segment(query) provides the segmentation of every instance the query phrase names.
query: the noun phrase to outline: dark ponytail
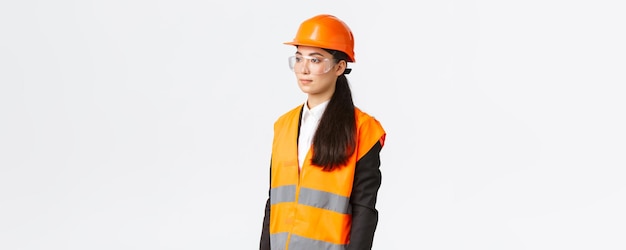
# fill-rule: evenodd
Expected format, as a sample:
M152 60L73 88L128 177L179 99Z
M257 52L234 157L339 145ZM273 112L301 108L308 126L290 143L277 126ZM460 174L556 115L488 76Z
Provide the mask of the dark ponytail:
M312 163L322 167L325 171L329 171L348 162L349 158L355 152L356 144L356 130L355 109L349 84L345 72L337 78L335 90L321 118L316 132L313 139L313 150ZM339 51L327 50L338 61L343 60L347 62L347 55Z

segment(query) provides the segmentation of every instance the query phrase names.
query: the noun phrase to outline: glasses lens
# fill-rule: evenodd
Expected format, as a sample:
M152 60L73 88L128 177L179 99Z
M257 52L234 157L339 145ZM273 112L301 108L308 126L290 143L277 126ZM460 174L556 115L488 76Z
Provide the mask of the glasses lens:
M297 73L322 74L324 74L328 72L332 66L332 60L322 57L312 57L306 56L299 55L295 56L288 57L289 66L291 70Z
M289 62L289 68L293 71L295 72L294 66L295 68L295 63L296 57L294 56L292 56L288 58Z

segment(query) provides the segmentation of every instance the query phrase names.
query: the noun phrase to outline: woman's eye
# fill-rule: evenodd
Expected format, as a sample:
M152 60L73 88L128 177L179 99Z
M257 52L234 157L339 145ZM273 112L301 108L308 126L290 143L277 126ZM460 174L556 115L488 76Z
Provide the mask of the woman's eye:
M321 62L321 60L317 58L312 58L309 60L313 63L317 63Z
M295 62L299 62L298 63L302 61L302 58L300 57L295 57Z

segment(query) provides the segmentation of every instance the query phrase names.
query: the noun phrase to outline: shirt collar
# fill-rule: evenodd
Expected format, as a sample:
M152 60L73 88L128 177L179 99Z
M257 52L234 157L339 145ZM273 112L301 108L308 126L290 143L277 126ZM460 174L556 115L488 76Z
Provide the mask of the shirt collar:
M313 108L311 109L309 109L306 101L305 101L303 109L303 118L307 115L311 115L315 120L319 120L323 114L330 100L328 100L324 102L319 104Z

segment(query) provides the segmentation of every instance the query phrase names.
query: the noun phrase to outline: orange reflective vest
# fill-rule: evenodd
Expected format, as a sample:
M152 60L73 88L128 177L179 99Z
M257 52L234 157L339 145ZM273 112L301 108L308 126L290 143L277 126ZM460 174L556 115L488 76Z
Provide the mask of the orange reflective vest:
M300 105L280 117L274 124L274 137L272 151L270 195L270 209L269 228L271 249L276 250L324 249L335 250L344 250L350 239L350 230L352 221L350 200L356 164L378 141L383 146L385 137L385 131L377 120L355 107L357 131L357 140L356 151L350 158L347 164L332 171L322 171L322 167L311 165L312 150L310 148L300 171L298 165L297 140L302 106Z

